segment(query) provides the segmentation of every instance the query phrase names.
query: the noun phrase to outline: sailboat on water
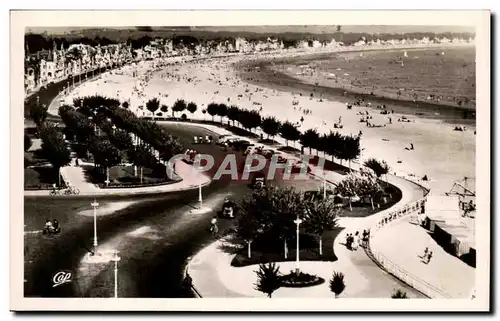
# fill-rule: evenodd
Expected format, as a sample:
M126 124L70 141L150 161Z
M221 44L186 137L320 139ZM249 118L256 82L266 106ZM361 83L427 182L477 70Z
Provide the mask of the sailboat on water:
M404 51L404 57L408 57L407 51Z

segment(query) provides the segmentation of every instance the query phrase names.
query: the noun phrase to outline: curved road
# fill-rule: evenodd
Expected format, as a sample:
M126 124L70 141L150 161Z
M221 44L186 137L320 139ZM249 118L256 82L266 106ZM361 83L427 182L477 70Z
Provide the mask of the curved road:
M190 214L189 210L197 205L198 190L148 197L135 198L138 202L126 208L98 218L98 237L100 246L105 247L109 244L120 251L120 297L192 297L191 293L184 290L181 285L182 274L187 258L195 253L213 239L208 230L210 218L216 213L212 212L204 214ZM112 297L113 285L113 268L112 263L98 267L97 271L88 271L80 270L79 263L81 259L91 248L93 237L93 218L76 214L82 210L90 210L90 199L77 199L58 200L47 198L25 197L25 230L36 230L41 228L47 218L56 218L60 221L63 232L56 237L46 237L39 234L25 234L25 295L45 297ZM204 203L218 210L224 197L230 195L234 199L238 199L251 190L243 183L233 183L223 176L221 180L215 181L203 189ZM192 126L165 125L172 134L178 136L185 146L214 156L216 165L221 162L226 154L220 147L213 145L201 145L191 146L192 135L208 135L212 134L201 128ZM75 278L72 282L53 288L52 276L59 271L70 271ZM302 188L315 188L317 183L313 181L301 181ZM101 207L109 203L120 203L107 198L99 199ZM223 229L230 226L231 220L219 223ZM244 162L241 153L237 153L237 159L240 164ZM217 167L208 173L214 176ZM125 201L135 200L127 198Z

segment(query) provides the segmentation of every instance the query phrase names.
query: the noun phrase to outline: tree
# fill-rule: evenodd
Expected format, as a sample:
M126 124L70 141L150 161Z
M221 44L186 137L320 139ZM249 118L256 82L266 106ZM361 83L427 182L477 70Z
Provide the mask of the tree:
M261 116L258 111L253 110L251 111L245 111L244 113L240 113L240 123L246 128L251 130L260 126L261 124Z
M36 104L31 107L30 112L30 116L38 127L42 126L42 125L47 117L47 114L48 116L47 110L43 105L39 104Z
M344 280L344 274L340 272L335 272L334 270L332 277L329 284L330 290L334 293L336 298L343 292L346 286Z
M240 215L238 218L236 230L236 234L241 238L247 243L247 254L248 258L251 258L251 244L255 238L259 235L259 230L260 226L256 219L251 215ZM239 209L245 213L248 213L252 210L244 209ZM248 203L245 204L248 205Z
M322 255L322 239L324 232L328 230L332 230L337 224L338 216L340 209L336 207L332 199L327 198L325 199L316 199L308 201L306 207L306 213L304 221L304 227L307 232L317 235L319 238L319 254Z
M207 106L206 111L207 109L208 114L212 116L212 121L214 121L214 116L218 114L217 113L219 105L215 103L209 103Z
M41 147L44 154L47 159L52 165L52 166L57 173L57 178L58 186L62 185L61 184L60 179L60 168L69 164L71 160L70 153L68 147L61 134L55 126L49 125L44 125L41 129L41 135L42 143Z
M129 107L129 102L128 101L125 101L122 103L122 107L126 109Z
M402 289L398 289L394 291L391 296L392 299L408 299L407 293L401 290Z
M108 184L110 179L109 176L109 168L116 165L120 164L121 160L121 154L119 150L107 139L101 140L96 140L91 147L91 151L94 156L95 163L102 167L106 169L106 184Z
M166 114L168 111L168 106L166 105L162 105L160 109L162 113Z
M287 187L283 188L274 186L267 186L262 189L254 192L243 199L238 206L239 212L241 217L246 216L246 222L252 222L253 226L258 226L259 236L271 242L270 245L279 244L276 242L283 242L285 258L287 257L287 239L295 237L295 225L294 221L297 216L297 212L301 214L305 212L306 205L300 192L296 191L293 187ZM248 237L247 233L239 236L244 239ZM249 231L244 226L240 230Z
M320 137L319 138L319 133L314 129L309 129L300 135L300 143L305 147L309 148L309 154L311 154L311 148L317 145L317 143Z
M338 157L341 159L350 161L349 162L349 171L351 168L351 160L353 160L357 158L360 154L360 140L359 136L342 136L342 142Z
M228 108L227 116L232 122L233 127L235 125L235 121L238 120L239 115L241 111L237 106L233 105Z
M130 149L132 146L132 140L128 132L124 130L121 130L117 129L109 134L108 135L109 139L112 144L117 148L122 151Z
M356 176L351 173L346 176L343 180L338 183L335 189L336 189L336 194L340 194L344 197L348 197L349 199L349 207L351 212L352 210L352 198L357 196L357 191L360 189L359 182Z
M221 124L223 120L223 117L227 116L228 112L228 108L227 105L223 104L218 104L217 112L216 114L221 117Z
M279 131L282 138L286 139L286 146L288 146L288 141L290 140L294 142L295 144L295 141L299 140L300 136L300 131L296 128L294 124L290 123L289 121L285 121L285 122L281 124L280 131Z
M268 136L268 140L271 135L272 139L279 133L280 129L280 122L274 117L266 117L262 119L261 127L263 132L267 134Z
M139 145L134 148L129 149L127 152L127 156L130 161L136 166L140 168L140 182L142 185L143 179L143 167L151 168L155 166L156 162L155 158L151 154L147 147ZM135 172L135 176L137 176L136 174Z
M383 175L387 175L390 169L389 165L383 160L379 161L374 158L370 158L364 162L364 166L373 170L377 177L379 178Z
M190 102L187 106L187 110L192 114L196 113L197 107L196 103L192 102Z
M177 99L172 107L172 113L175 118L175 112L180 112L184 111L187 107L187 105L184 99Z
M31 148L32 144L32 140L30 136L25 134L24 137L24 151L28 151Z
M343 140L342 135L337 132L333 132L331 131L326 135L322 137L322 143L323 151L327 154L331 156L333 162L334 157L339 157L340 153L340 151L342 148Z
M359 191L358 193L364 198L369 198L373 210L375 209L374 207L373 198L379 193L383 191L380 185L376 176L371 172L361 169L360 172L360 176L362 176L358 178Z
M254 272L257 274L257 281L255 289L261 292L266 294L270 298L272 297L272 293L278 289L281 285L279 266L276 266L276 263L272 262L274 263L262 264L259 265L259 270Z
M157 98L153 98L146 102L146 108L152 113L152 117L154 121L154 116L155 112L159 109L160 103L158 99Z

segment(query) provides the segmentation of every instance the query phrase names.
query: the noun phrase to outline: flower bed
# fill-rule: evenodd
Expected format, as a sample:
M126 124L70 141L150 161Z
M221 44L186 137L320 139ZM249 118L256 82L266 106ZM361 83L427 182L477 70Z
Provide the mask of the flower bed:
M282 287L299 288L319 285L324 283L325 281L323 278L313 275L301 272L297 273L293 270L290 274L284 275L280 277Z

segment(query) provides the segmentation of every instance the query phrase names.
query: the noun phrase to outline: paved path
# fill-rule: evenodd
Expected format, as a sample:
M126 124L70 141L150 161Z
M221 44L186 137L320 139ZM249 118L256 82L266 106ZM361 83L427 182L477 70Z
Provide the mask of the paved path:
M389 177L389 183L396 184L402 189L403 195L402 200L389 209L365 218L343 218L339 219L339 225L346 228L336 237L333 245L335 253L339 259L334 262L322 262L314 261L300 262L300 268L307 273L314 273L328 281L334 271L341 272L345 275L346 288L340 297L353 298L389 298L395 289L402 289L411 298L424 298L425 296L400 281L383 270L370 259L361 247L356 251L350 251L343 245L346 233L370 227L375 220L386 213L404 205L423 196L423 191L416 185L397 177ZM231 297L235 296L254 297L262 297L264 296L253 288L256 278L254 270L258 269L256 265L244 267L231 267L230 263L234 255L225 252L219 249L221 242L214 242L194 256L190 262L188 268L194 284L203 297ZM274 293L273 297L317 297L327 298L332 296L327 282L321 285L301 289L281 288ZM287 272L295 268L295 262L279 262L281 272Z
M451 255L444 251L444 249L435 242L427 231L421 227L410 223L408 218L403 218L388 228L382 229L377 233L377 237L373 238L372 246L378 248L389 259L395 264L403 267L408 273L417 277L450 296L452 298L469 298L475 285L475 269L462 261L458 258ZM427 264L423 263L421 257L426 246L433 254L431 261Z
M180 182L163 185L143 187L123 188L100 188L89 182L85 179L82 167L71 166L67 166L61 169L62 177L74 187L78 188L80 192L79 196L93 196L116 195L139 195L164 193L195 189L200 185L205 186L211 182L209 177L196 171L192 166L180 161L175 164L177 174L183 178ZM50 191L46 190L38 190L34 191L24 191L24 196L48 196Z

